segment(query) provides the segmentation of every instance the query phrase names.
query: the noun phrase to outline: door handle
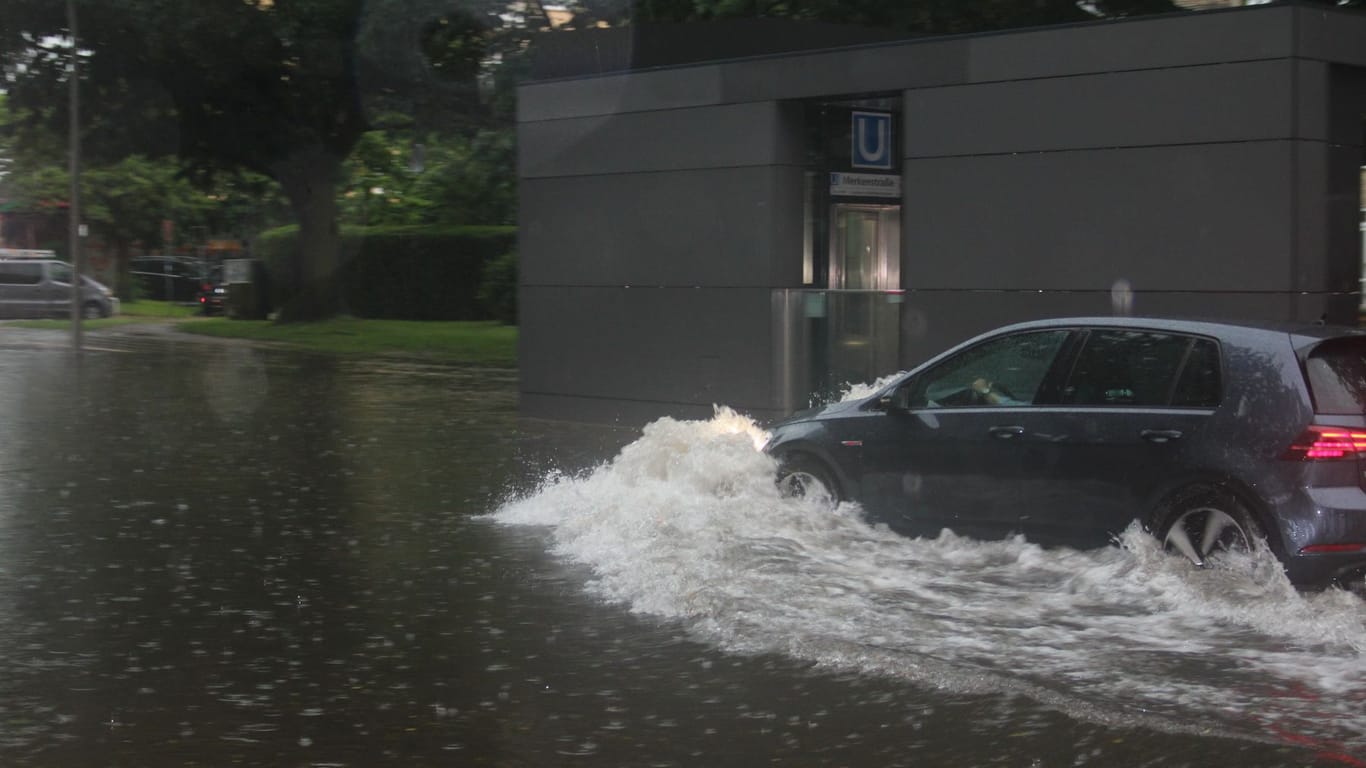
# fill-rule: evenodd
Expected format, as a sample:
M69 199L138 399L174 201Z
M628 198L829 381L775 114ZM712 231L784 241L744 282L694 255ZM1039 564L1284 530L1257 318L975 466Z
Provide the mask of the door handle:
M993 426L988 429L988 434L994 438L1005 440L1012 439L1024 435L1025 429L1021 426L1013 426Z
M1161 444L1181 438L1183 433L1179 430L1144 429L1140 433L1140 437L1150 442Z

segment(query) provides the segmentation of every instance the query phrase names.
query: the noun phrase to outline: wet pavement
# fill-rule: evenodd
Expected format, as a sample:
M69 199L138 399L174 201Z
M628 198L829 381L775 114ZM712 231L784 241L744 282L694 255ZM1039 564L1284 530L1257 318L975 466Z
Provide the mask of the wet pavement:
M687 484L679 467L720 477L742 463L689 436L637 452L642 471L604 490L589 470L616 455L638 432L519 419L515 371L395 361L346 360L137 329L89 334L80 358L67 351L65 334L0 327L0 766L1366 765L1358 645L1279 637L1274 649L1282 666L1329 657L1331 681L1307 682L1293 673L1255 689L1222 685L1240 647L1269 657L1265 630L1232 621L1227 638L1202 636L1221 663L1201 664L1200 643L1178 637L1182 658L1149 669L1132 690L1092 685L1086 638L1102 636L1109 608L1090 601L1073 638L1017 634L995 641L991 618L940 605L933 613L934 631L992 644L971 653L914 645L931 616L854 603L860 584L879 590L890 572L866 572L852 582L844 569L853 551L884 559L890 547L915 559L957 561L984 550L987 558L1010 559L1005 601L1022 602L1033 589L1020 562L1042 558L1058 569L1112 567L1111 560L1054 560L1018 543L1014 548L980 550L950 541L930 550L847 526L835 537L802 537L796 530L761 546L748 538L744 557L682 544L741 537L719 513L746 499L745 480L729 477L720 489ZM586 499L596 516L538 523L528 503L568 508ZM1356 609L1339 603L1317 605L1355 627ZM723 595L718 580L748 592ZM1063 662L1038 649L1063 647ZM1170 691L1153 669L1172 672Z

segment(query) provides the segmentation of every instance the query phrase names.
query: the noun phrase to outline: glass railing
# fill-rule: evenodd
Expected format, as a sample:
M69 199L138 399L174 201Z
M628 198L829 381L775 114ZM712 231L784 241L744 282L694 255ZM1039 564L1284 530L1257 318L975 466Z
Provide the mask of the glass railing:
M851 385L867 383L898 370L901 309L904 297L901 291L777 289L772 292L775 403L788 413L839 398Z

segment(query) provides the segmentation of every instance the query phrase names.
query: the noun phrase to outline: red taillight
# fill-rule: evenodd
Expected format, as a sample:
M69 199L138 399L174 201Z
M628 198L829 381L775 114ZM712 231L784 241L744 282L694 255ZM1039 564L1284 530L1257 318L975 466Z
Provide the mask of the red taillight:
M1366 454L1366 431L1313 425L1304 431L1286 451L1282 458L1291 460L1308 461L1354 459Z
M1326 544L1310 545L1305 547L1300 550L1300 554L1320 554L1343 553L1359 552L1366 549L1366 544L1358 543L1345 543L1341 544Z
M207 299L206 297L201 296L200 298L199 296L199 301L201 304L206 303Z

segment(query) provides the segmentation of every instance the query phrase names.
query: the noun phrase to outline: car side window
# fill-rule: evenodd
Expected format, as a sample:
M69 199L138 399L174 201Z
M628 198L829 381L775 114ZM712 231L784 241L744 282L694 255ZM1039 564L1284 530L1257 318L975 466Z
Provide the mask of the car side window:
M1219 346L1210 339L1196 338L1188 354L1180 377L1174 390L1171 404L1176 407L1190 407L1213 408L1220 403L1222 385Z
M64 264L52 263L49 269L49 275L53 282L70 285L73 279L73 273L70 267Z
M1020 333L989 340L963 351L915 379L906 402L909 408L940 407L1006 407L1031 405L1070 331L1060 329Z
M0 284L23 285L36 285L42 281L42 263L23 263L9 262L0 264Z
M1088 332L1063 389L1061 399L1064 404L1109 407L1119 406L1160 407L1176 404L1188 407L1209 405L1218 398L1218 351L1213 342L1184 335L1124 329L1094 329Z

